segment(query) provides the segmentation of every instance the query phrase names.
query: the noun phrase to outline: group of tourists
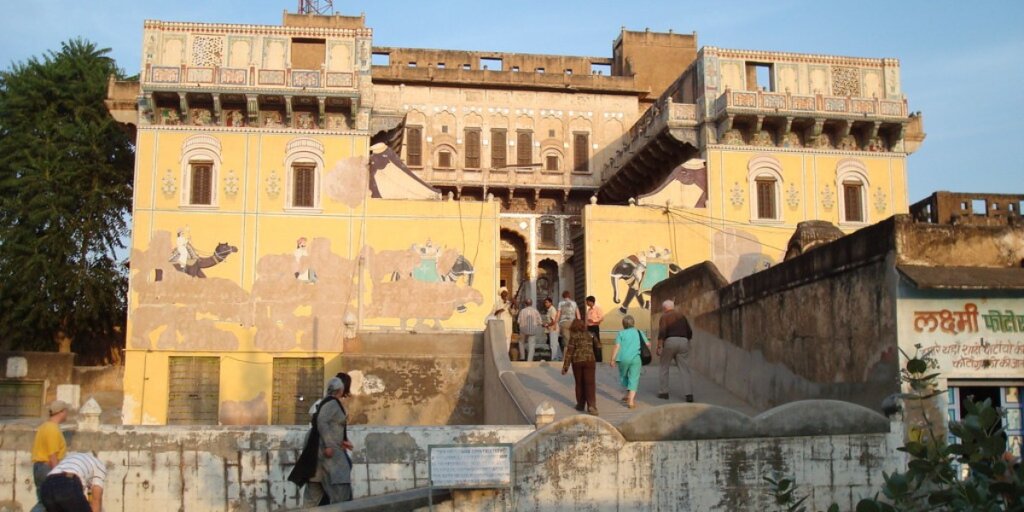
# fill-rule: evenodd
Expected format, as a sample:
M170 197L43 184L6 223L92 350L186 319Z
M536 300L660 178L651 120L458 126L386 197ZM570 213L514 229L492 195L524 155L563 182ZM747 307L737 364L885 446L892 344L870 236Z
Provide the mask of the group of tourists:
M67 452L67 441L60 429L60 424L66 420L68 415L68 405L60 400L55 400L46 407L50 417L37 429L34 439L31 454L33 465L33 475L38 503L31 511L62 512L100 512L102 508L102 496L106 470L105 464L92 453Z
M571 368L575 382L576 410L594 415L598 414L596 399L596 365L602 361L601 324L605 315L593 296L586 297L584 314L566 290L556 308L550 297L543 300L543 310L538 310L530 299L525 299L516 317L520 335L519 360L533 361L536 354L536 344L546 336L550 348L552 361L563 361L561 373L565 376ZM691 370L688 366L692 329L686 316L677 310L673 301L667 300L662 303L662 311L654 353L659 358L659 399L669 399L669 376L672 365L680 369L686 402L694 402ZM618 332L612 350L609 366L618 369L620 383L624 389L623 406L632 409L636 407L636 397L642 365L642 351L652 352L651 342L644 333L635 327L635 317L626 314L622 319L622 330ZM492 312L493 317L504 320L509 351L511 356L513 306L507 291L503 291Z

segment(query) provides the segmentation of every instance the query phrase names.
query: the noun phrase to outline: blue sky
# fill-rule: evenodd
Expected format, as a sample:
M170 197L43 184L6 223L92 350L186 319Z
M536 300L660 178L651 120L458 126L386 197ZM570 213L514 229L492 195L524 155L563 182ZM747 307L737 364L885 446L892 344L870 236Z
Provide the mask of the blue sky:
M1024 193L1024 151L1018 147L1024 115L1024 1L979 2L913 1L804 2L777 0L755 2L703 1L548 1L484 2L480 1L382 2L336 0L335 8L345 14L365 13L376 45L607 56L620 29L697 32L700 46L817 53L880 58L893 57L901 60L902 86L912 111L923 111L928 137L920 150L909 158L910 201L916 201L937 190ZM4 67L59 47L60 42L79 35L110 49L121 67L131 75L139 70L142 22L146 19L236 23L279 24L283 10L295 11L297 0L163 0L31 0L7 5L0 26L0 65Z

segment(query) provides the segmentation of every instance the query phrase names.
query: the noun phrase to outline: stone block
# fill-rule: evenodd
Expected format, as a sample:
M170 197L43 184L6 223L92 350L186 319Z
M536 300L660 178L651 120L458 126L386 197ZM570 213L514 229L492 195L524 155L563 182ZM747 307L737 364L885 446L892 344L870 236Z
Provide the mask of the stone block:
M28 374L28 363L25 357L14 356L7 359L6 372L6 378L25 378Z

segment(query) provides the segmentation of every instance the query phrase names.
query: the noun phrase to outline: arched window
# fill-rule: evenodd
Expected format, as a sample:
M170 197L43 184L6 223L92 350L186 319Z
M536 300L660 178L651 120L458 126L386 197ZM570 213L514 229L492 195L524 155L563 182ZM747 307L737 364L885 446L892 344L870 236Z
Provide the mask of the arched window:
M287 145L284 166L287 174L286 199L286 208L303 209L315 209L320 208L320 196L319 192L324 163L323 157L324 149L322 144L314 139L304 138L291 140Z
M778 160L770 156L762 155L751 159L748 163L748 182L750 193L751 221L782 221L780 201L783 180L781 172L782 168Z
M440 169L450 169L454 168L456 159L456 150L451 146L445 144L443 145L439 145L435 153L435 168Z
M868 222L866 203L866 193L870 185L868 180L866 167L861 161L853 159L844 159L837 164L837 181L836 188L839 192L839 212L841 224L863 224Z
M218 205L218 196L216 188L221 162L221 146L219 140L209 135L198 135L187 138L182 145L181 172L182 177L181 200L181 205L188 207L212 207Z
M561 171L563 161L561 152L556 149L550 148L543 149L543 170L548 171Z

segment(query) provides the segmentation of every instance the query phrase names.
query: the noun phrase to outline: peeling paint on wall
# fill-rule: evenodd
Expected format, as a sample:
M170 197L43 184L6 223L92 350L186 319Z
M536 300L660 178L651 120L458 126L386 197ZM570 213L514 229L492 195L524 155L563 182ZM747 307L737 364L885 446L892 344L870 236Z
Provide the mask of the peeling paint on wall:
M219 413L220 423L224 425L260 425L269 423L268 413L269 409L269 405L264 392L261 392L251 400L245 401L223 401L220 405L220 411Z

